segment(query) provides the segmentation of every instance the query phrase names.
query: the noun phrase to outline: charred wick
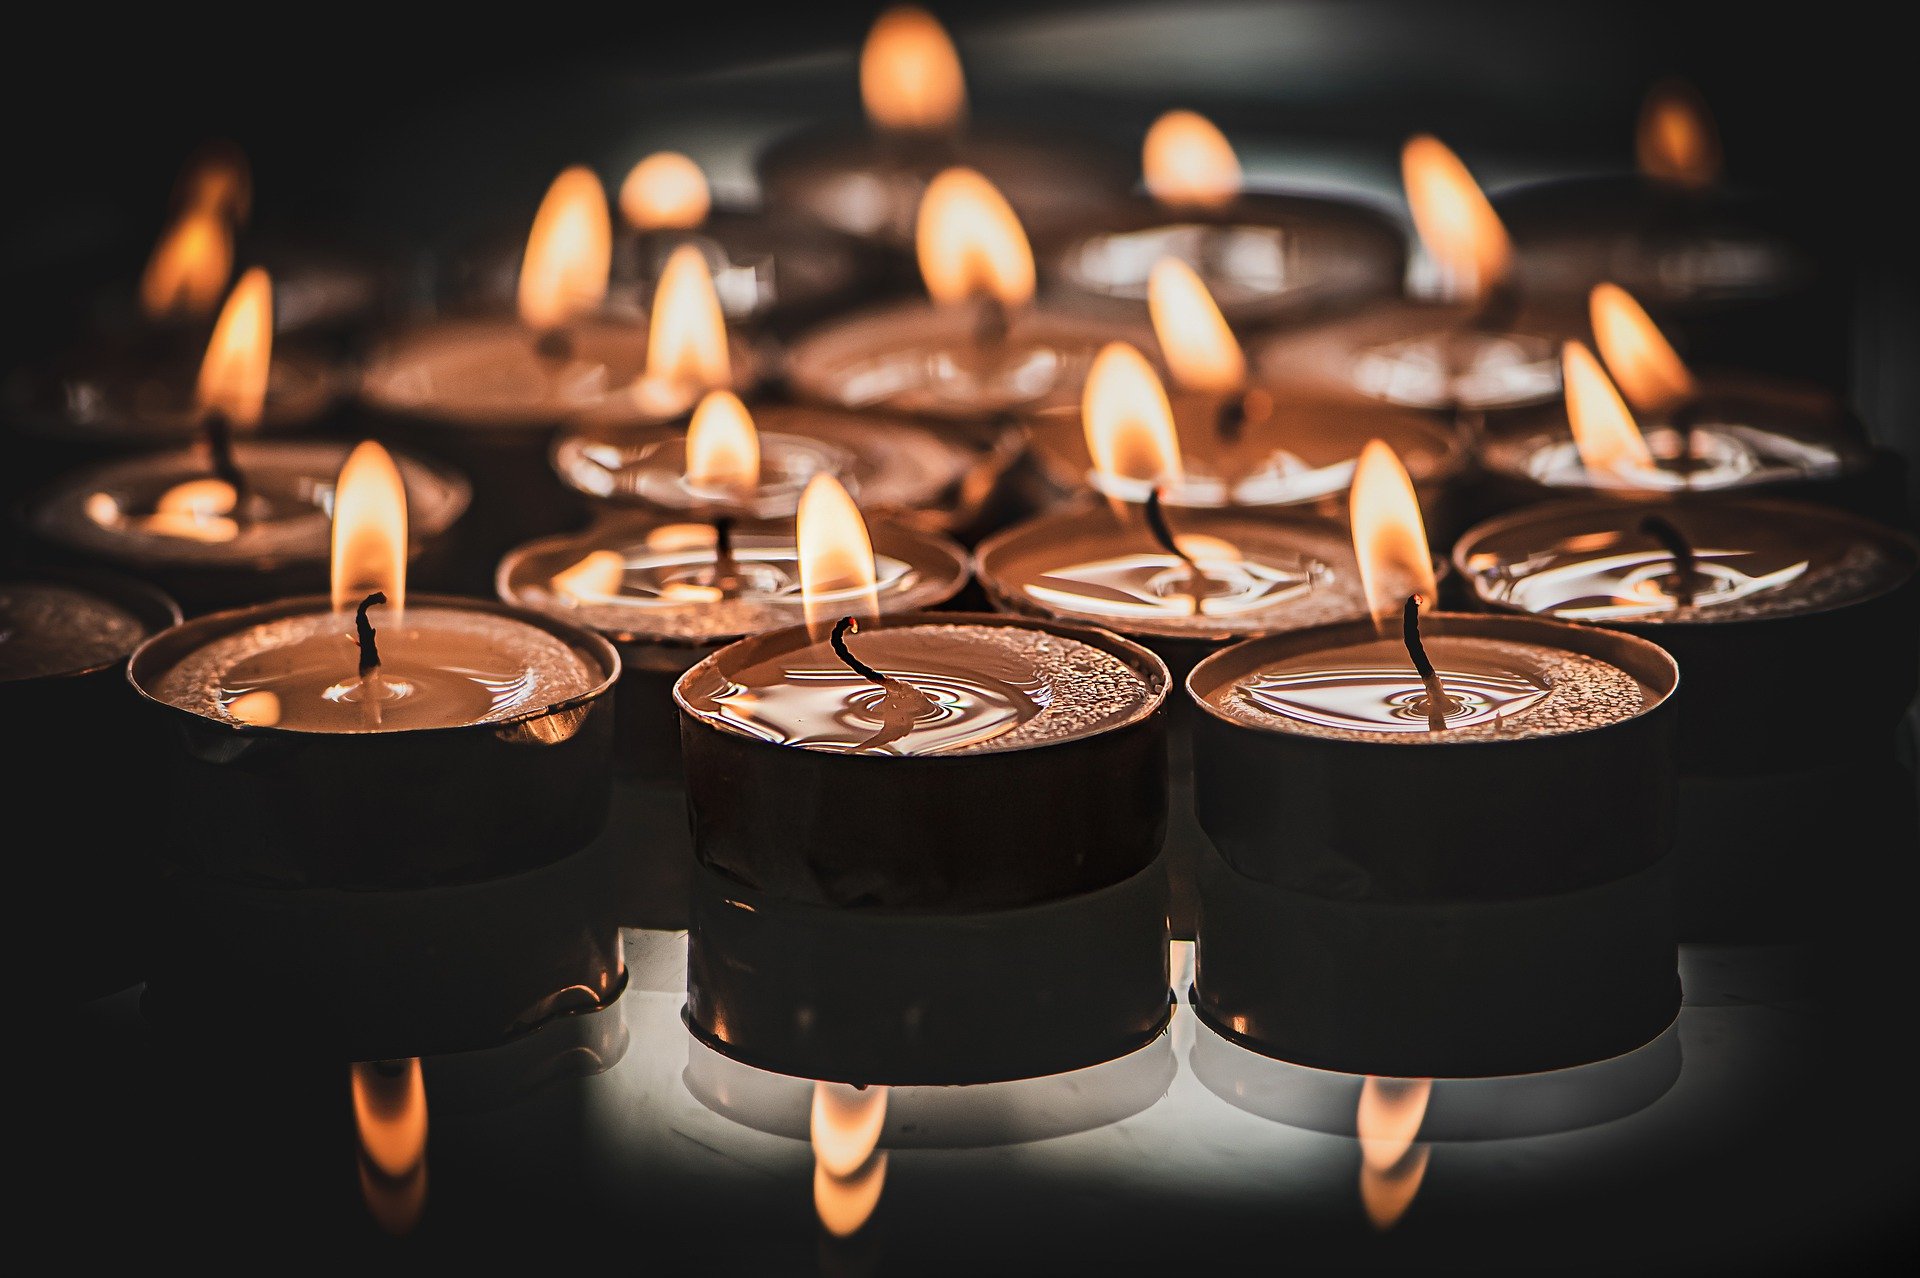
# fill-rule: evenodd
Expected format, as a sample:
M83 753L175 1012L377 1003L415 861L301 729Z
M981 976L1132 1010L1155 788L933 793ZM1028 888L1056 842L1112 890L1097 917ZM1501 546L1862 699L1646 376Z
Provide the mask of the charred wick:
M557 327L540 334L535 345L537 353L543 358L558 363L570 361L574 354L574 344L571 334L564 328Z
M1429 731L1439 732L1445 729L1447 713L1453 705L1424 647L1419 628L1419 609L1422 601L1420 595L1410 595L1403 606L1403 642L1427 693L1427 714Z
M1482 334L1500 334L1510 331L1518 317L1522 302L1519 290L1514 280L1509 276L1498 281L1490 287L1478 301L1471 318L1471 328Z
M388 598L383 591L375 591L364 597L356 610L355 621L356 638L359 649L358 677L364 680L377 673L380 667L381 661L377 646L376 632L368 617L369 607L386 604Z
M851 653L845 638L849 633L858 633L859 629L857 619L847 615L836 622L830 635L829 642L837 656L858 675L883 688L887 688L890 682L886 677Z
M1673 560L1676 600L1682 607L1691 607L1695 599L1697 564L1695 552L1689 540L1677 526L1659 515L1645 515L1639 523L1639 530L1657 541Z
M738 588L738 573L733 543L734 517L726 514L719 514L712 521L715 538L715 585L725 594L730 594Z
M1011 321L1007 306L996 297L985 296L978 299L974 322L973 338L976 345L985 350L996 350L1005 343L1010 329Z
M243 521L249 502L249 494L245 477L234 458L231 422L223 412L211 411L204 416L203 429L210 455L212 474L230 486L236 496L232 513L236 521Z

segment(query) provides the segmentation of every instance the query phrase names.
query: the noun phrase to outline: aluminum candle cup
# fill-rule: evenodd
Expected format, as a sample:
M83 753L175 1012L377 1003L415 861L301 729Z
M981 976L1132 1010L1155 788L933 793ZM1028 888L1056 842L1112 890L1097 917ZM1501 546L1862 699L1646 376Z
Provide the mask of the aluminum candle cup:
M1246 192L1215 208L1171 207L1146 198L1110 206L1094 220L1040 247L1043 270L1060 295L1138 307L1146 301L1149 274L1157 261L1172 256L1195 269L1229 321L1252 324L1293 322L1398 292L1406 269L1406 239L1395 221L1364 205L1327 196Z
M1673 659L1636 637L1537 619L1434 613L1421 619L1425 646L1451 704L1445 730L1430 731L1430 697L1399 641L1380 641L1370 620L1253 640L1201 661L1186 682L1199 711L1194 747L1198 816L1217 852L1203 877L1195 1008L1212 1028L1250 1049L1315 1068L1403 1077L1450 1077L1524 1073L1602 1060L1648 1043L1672 1022L1679 1005L1666 859L1673 835Z
M802 627L751 637L701 661L677 683L696 853L687 1017L696 1035L726 1055L786 1074L865 1083L966 1083L1051 1074L1111 1059L1151 1042L1168 1021L1166 895L1158 854L1165 818L1165 666L1148 651L1104 632L1007 617L957 613L890 616L816 644ZM1063 803L1062 796L1098 793L1101 803Z
M619 752L643 778L679 780L681 733L671 690L682 674L702 658L748 635L790 627L805 617L795 530L791 520L737 521L731 535L737 581L735 597L723 598L713 579L716 569L714 533L709 524L628 513L581 533L535 541L514 551L500 565L495 584L501 599L594 629L617 646L621 655ZM869 528L876 557L875 599L884 612L917 611L946 604L967 584L966 553L945 538L878 521Z
M719 208L692 229L660 228L627 233L616 243L612 295L643 314L651 308L655 285L673 251L685 243L695 246L706 260L720 305L729 322L740 324L764 323L778 330L836 307L867 288L875 268L868 249L852 238L801 216L735 208Z
M0 718L20 736L5 771L4 799L16 813L45 808L49 796L70 796L58 811L59 855L19 858L36 911L53 911L56 932L92 938L37 975L32 1001L93 998L138 979L154 877L150 858L162 788L152 760L159 739L125 682L127 656L147 637L179 622L179 611L172 601L146 585L98 573L37 571L0 575Z
M357 675L353 616L335 614L327 598L294 599L197 619L149 639L130 662L129 679L169 730L172 902L148 992L152 1007L191 1022L241 1004L272 1011L273 1032L358 1042L420 1035L450 1051L502 1033L576 985L610 995L621 970L604 857L584 851L606 820L617 654L604 639L536 612L472 600L413 596L404 621L380 634L377 672Z
M1025 448L1025 431L1010 423L926 425L911 420L801 405L756 403L749 406L757 428L761 477L751 493L730 503L746 516L759 519L791 518L809 478L822 471L835 476L868 512L939 533L972 528L988 508L1000 482ZM687 427L678 424L636 428L585 428L563 435L555 444L552 465L566 484L599 501L699 520L709 517L714 498L688 482Z
M1141 522L1120 523L1112 507L1087 501L1009 528L980 544L975 572L994 607L1013 613L1109 627L1154 650L1182 680L1199 660L1228 643L1255 635L1305 628L1367 615L1350 536L1341 526L1281 512L1175 509L1167 520L1176 536L1202 537L1232 550L1198 558L1211 592L1196 612L1188 567L1158 544ZM1199 873L1206 842L1193 813L1190 761L1192 712L1181 698L1169 707L1171 797L1168 854L1174 935L1186 939L1194 935Z
M227 607L327 588L334 487L350 447L332 442L267 440L236 443L230 456L247 489L242 500L229 482L213 475L201 449L145 454L99 465L65 477L41 496L28 514L29 532L60 554L119 568L161 585L196 610ZM444 468L401 454L395 460L406 489L417 574L429 577L443 556L445 535L466 510L470 495L466 480Z

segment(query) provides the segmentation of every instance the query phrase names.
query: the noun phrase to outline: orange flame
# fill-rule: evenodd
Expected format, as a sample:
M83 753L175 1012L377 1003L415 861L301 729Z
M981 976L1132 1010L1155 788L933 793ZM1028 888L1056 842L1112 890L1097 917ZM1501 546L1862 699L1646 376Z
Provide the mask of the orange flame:
M702 170L691 158L677 152L663 151L646 156L634 166L625 179L619 192L619 204L626 221L638 230L697 228L705 219L711 207L710 189Z
M352 1099L362 1159L361 1185L367 1206L378 1224L390 1234L405 1235L417 1222L425 1204L428 1110L420 1059L410 1058L401 1063L354 1063L350 1068ZM387 1070L392 1064L401 1066L396 1074Z
M1409 474L1391 446L1375 438L1364 447L1357 462L1350 494L1352 535L1363 588L1373 620L1382 634L1390 632L1409 595L1419 594L1426 609L1433 606L1437 593L1431 555L1418 500Z
M602 602L616 597L620 594L625 574L625 561L619 552L604 549L591 552L576 563L556 574L550 581L555 594L573 603L589 603Z
M848 1237L863 1227L877 1205L884 1183L887 1154L876 1151L886 1116L887 1088L881 1085L863 1089L821 1081L816 1083L810 1117L810 1140L816 1159L814 1190L816 1212L823 1226L836 1237Z
M273 300L271 280L265 270L256 267L247 271L238 282L221 310L197 379L196 400L202 412L220 412L234 428L247 429L257 425L262 415L269 380L273 326Z
M698 247L688 244L674 250L662 272L654 296L649 332L646 373L647 381L686 387L691 391L727 387L733 381L724 315L706 262Z
M1453 151L1431 135L1416 135L1404 145L1402 157L1403 181L1417 232L1426 250L1467 297L1480 297L1503 280L1510 266L1512 251L1506 230L1468 169Z
M1594 475L1630 483L1633 472L1650 470L1654 464L1649 450L1628 408L1594 354L1581 342L1568 342L1563 345L1563 373L1566 407L1573 436L1584 468Z
M1206 118L1190 110L1172 110L1160 116L1148 130L1143 147L1144 182L1151 195L1162 204L1177 208L1217 209L1231 203L1242 190L1242 170L1236 154L1224 135Z
M201 316L211 312L218 303L233 267L233 236L227 220L216 210L202 205L190 208L165 230L144 270L140 286L142 312L155 319L173 315Z
M760 469L760 451L758 435L749 412L739 398L730 391L713 390L703 398L693 414L686 439L686 481L696 489L744 493L758 485Z
M823 471L812 476L800 499L796 516L797 550L806 618L809 628L820 634L840 617L848 615L871 617L878 614L876 587L877 576L869 531L856 505L836 478Z
M221 141L202 146L185 166L176 187L176 207L182 210L198 210L214 214L232 225L244 224L249 214L252 194L250 169L245 153L234 143Z
M1388 1170L1380 1170L1363 1164L1360 1177L1360 1187L1363 1206L1373 1227L1382 1231L1390 1230L1405 1213L1418 1193L1428 1164L1430 1151L1425 1145L1414 1148L1403 1162Z
M1661 412L1694 395L1696 388L1688 369L1640 304L1625 290L1608 282L1595 285L1590 296L1590 315L1597 346L1606 366L1633 407L1648 412Z
M1141 352L1125 342L1111 342L1098 353L1090 369L1082 400L1083 428L1094 467L1105 477L1151 485L1179 480L1184 472L1167 393L1156 374Z
M1242 389L1248 370L1242 349L1200 276L1182 260L1164 257L1153 266L1149 279L1149 306L1152 323L1175 381L1187 389L1224 395Z
M1429 1102L1432 1086L1430 1079L1392 1079L1369 1076L1365 1078L1356 1114L1356 1130L1362 1154L1360 1187L1363 1205L1372 1224L1381 1231L1391 1228L1410 1206L1421 1184L1430 1154L1426 1147L1414 1145Z
M945 170L930 182L919 207L916 231L917 258L930 297L942 304L962 304L976 297L991 297L1010 307L1029 302L1035 290L1035 267L1030 245L1016 215L993 183L971 168L957 167Z
M384 591L396 625L404 616L408 535L406 493L398 470L389 454L377 442L363 441L352 451L342 468L334 490L331 556L332 602L335 611L352 610L368 592Z
M605 192L597 176L586 167L576 166L565 169L552 183L537 212L529 236L518 284L518 312L524 324L538 332L547 332L599 307L607 291L611 260L611 225Z
M871 28L861 54L859 75L863 104L870 121L881 128L906 131L931 131L945 129L957 124L966 111L966 92L960 61L946 29L929 13L915 6L899 6L883 12Z
M191 480L170 487L159 498L152 514L136 521L140 527L164 535L210 543L231 541L239 535L239 525L230 516L238 502L238 494L228 481L210 477Z
M1670 79L1651 88L1641 110L1636 136L1636 158L1641 173L1650 178L1694 190L1712 186L1720 176L1721 154L1716 128L1703 99L1689 83Z

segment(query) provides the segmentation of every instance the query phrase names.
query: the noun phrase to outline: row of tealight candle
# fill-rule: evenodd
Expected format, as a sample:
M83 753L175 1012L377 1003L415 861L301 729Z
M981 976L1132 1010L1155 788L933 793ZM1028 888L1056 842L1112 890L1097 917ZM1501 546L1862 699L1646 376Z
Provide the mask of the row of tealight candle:
M244 162L221 151L194 167L142 286L137 358L103 341L90 371L45 370L24 409L34 465L61 468L26 513L46 569L4 587L0 655L9 697L40 697L126 666L170 762L172 906L157 942L151 1005L191 1019L245 994L303 993L308 1014L376 1056L486 1040L619 990L618 870L597 861L613 775L686 787L692 821L691 922L688 1024L717 1050L807 1076L857 1082L977 1082L1091 1064L1149 1042L1166 1024L1167 935L1198 938L1197 1008L1224 1035L1292 1061L1386 1076L1515 1072L1599 1059L1653 1039L1677 1006L1669 902L1676 782L1683 773L1776 768L1885 736L1912 696L1920 554L1888 526L1881 462L1830 398L1791 384L1691 370L1670 337L1711 331L1718 307L1792 296L1805 263L1720 200L1711 124L1684 91L1650 98L1634 184L1495 207L1442 142L1410 140L1401 166L1422 256L1405 298L1406 244L1394 221L1354 200L1248 192L1228 140L1193 112L1169 112L1146 133L1142 197L1095 147L968 126L959 60L930 16L896 9L877 23L860 68L871 134L809 134L766 155L767 213L714 209L699 167L671 152L647 157L611 200L591 169L563 171L540 206L514 276L512 310L451 314L371 344L352 416L311 441L335 373L275 339L275 279L256 266L226 290L249 191ZM201 615L174 627L130 587L58 567L79 560L163 587ZM685 857L673 831L626 829L623 858ZM926 297L883 297L909 250ZM465 593L408 597L409 576ZM1459 540L1436 559L1428 526Z

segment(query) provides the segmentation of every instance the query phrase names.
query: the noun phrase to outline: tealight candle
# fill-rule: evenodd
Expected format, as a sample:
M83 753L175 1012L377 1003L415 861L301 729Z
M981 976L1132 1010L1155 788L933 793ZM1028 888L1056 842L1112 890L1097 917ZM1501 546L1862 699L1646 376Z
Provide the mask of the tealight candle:
M1165 813L1164 665L1148 651L1103 632L980 614L909 614L859 622L816 598L813 625L768 633L722 649L685 673L674 691L681 710L696 855L687 1018L696 1035L721 1052L783 1072L891 1083L956 1083L1050 1074L1112 1058L1150 1042L1166 1024L1166 897L1158 856ZM1020 970L1018 984L982 983L980 973ZM1100 789L1099 804L1061 803L1058 798Z
M249 272L227 301L201 369L197 398L208 435L206 450L146 453L70 473L36 501L26 516L30 532L59 552L122 568L163 585L198 610L325 588L333 482L348 454L346 444L279 440L232 442L234 431L252 433L263 412L272 337L271 285L263 272ZM416 527L414 550L438 540L464 511L470 494L463 478L404 456L399 461Z
M441 1034L458 1042L501 1033L543 1001L575 985L612 996L621 968L605 863L584 849L604 823L609 792L612 690L619 656L598 636L539 613L471 600L405 596L405 497L396 468L378 444L362 444L347 461L335 490L332 593L206 616L151 637L132 657L128 678L172 728L171 837L166 851L180 869L150 996L188 1022L247 993L298 1009L286 1032ZM512 978L467 988L460 967L496 975L512 955ZM275 962L259 961L276 930L284 933ZM456 792L442 786L449 774L464 779ZM516 911L542 909L533 923Z
M1142 346L1151 344L1137 326L1108 317L1034 304L1035 272L1031 249L1019 220L993 184L975 170L950 167L932 181L920 206L916 232L921 274L932 304L911 302L860 312L822 325L796 339L789 353L788 376L797 390L811 400L850 408L891 410L970 422L1073 401L1099 345L1115 337L1134 336Z
M1666 863L1673 826L1672 658L1644 640L1546 620L1420 613L1437 592L1417 505L1389 453L1363 461L1353 503L1353 535L1370 619L1253 638L1201 660L1186 681L1195 709L1193 760L1197 815L1213 849L1201 865L1195 1007L1213 1028L1256 1050L1315 1067L1413 1077L1515 1073L1598 1060L1648 1042L1672 1020L1678 1004ZM1632 828L1580 818L1616 806L1631 795ZM1472 803L1472 820L1451 819L1461 802Z
M871 30L860 59L860 89L870 129L806 131L776 143L762 155L757 166L758 184L771 208L794 210L826 225L897 251L912 248L916 211L931 178L940 171L959 164L982 172L1004 192L1024 223L1044 233L1083 219L1130 182L1126 164L1082 139L1054 139L1036 131L985 129L966 123L967 96L960 61L946 32L929 13L909 5L882 12Z
M1524 319L1512 271L1512 249L1506 230L1461 160L1439 140L1422 134L1407 142L1402 157L1403 182L1427 265L1438 274L1431 294L1382 302L1324 324L1276 333L1253 352L1254 365L1269 375L1299 382L1319 381L1406 406L1480 413L1549 399L1560 386L1552 342L1531 330L1538 321Z
M559 428L584 417L629 424L662 421L684 415L709 387L751 383L756 367L745 347L732 348L704 262L690 246L670 262L656 294L650 327L604 311L611 257L611 222L604 191L591 171L573 167L557 177L535 218L520 276L516 317L447 318L400 335L373 356L361 379L360 396L381 418L384 431L457 465L474 483L476 519L466 529L467 576L484 583L501 553L530 536L553 532L579 521L578 496L557 481L546 461Z
M1242 321L1295 320L1397 292L1406 268L1405 236L1391 218L1357 203L1319 195L1245 191L1239 160L1230 143L1210 121L1192 111L1176 110L1161 115L1146 133L1142 155L1147 197L1107 207L1093 222L1043 249L1044 272L1066 293L1136 305L1147 299L1150 275L1168 257L1193 270L1229 317Z

